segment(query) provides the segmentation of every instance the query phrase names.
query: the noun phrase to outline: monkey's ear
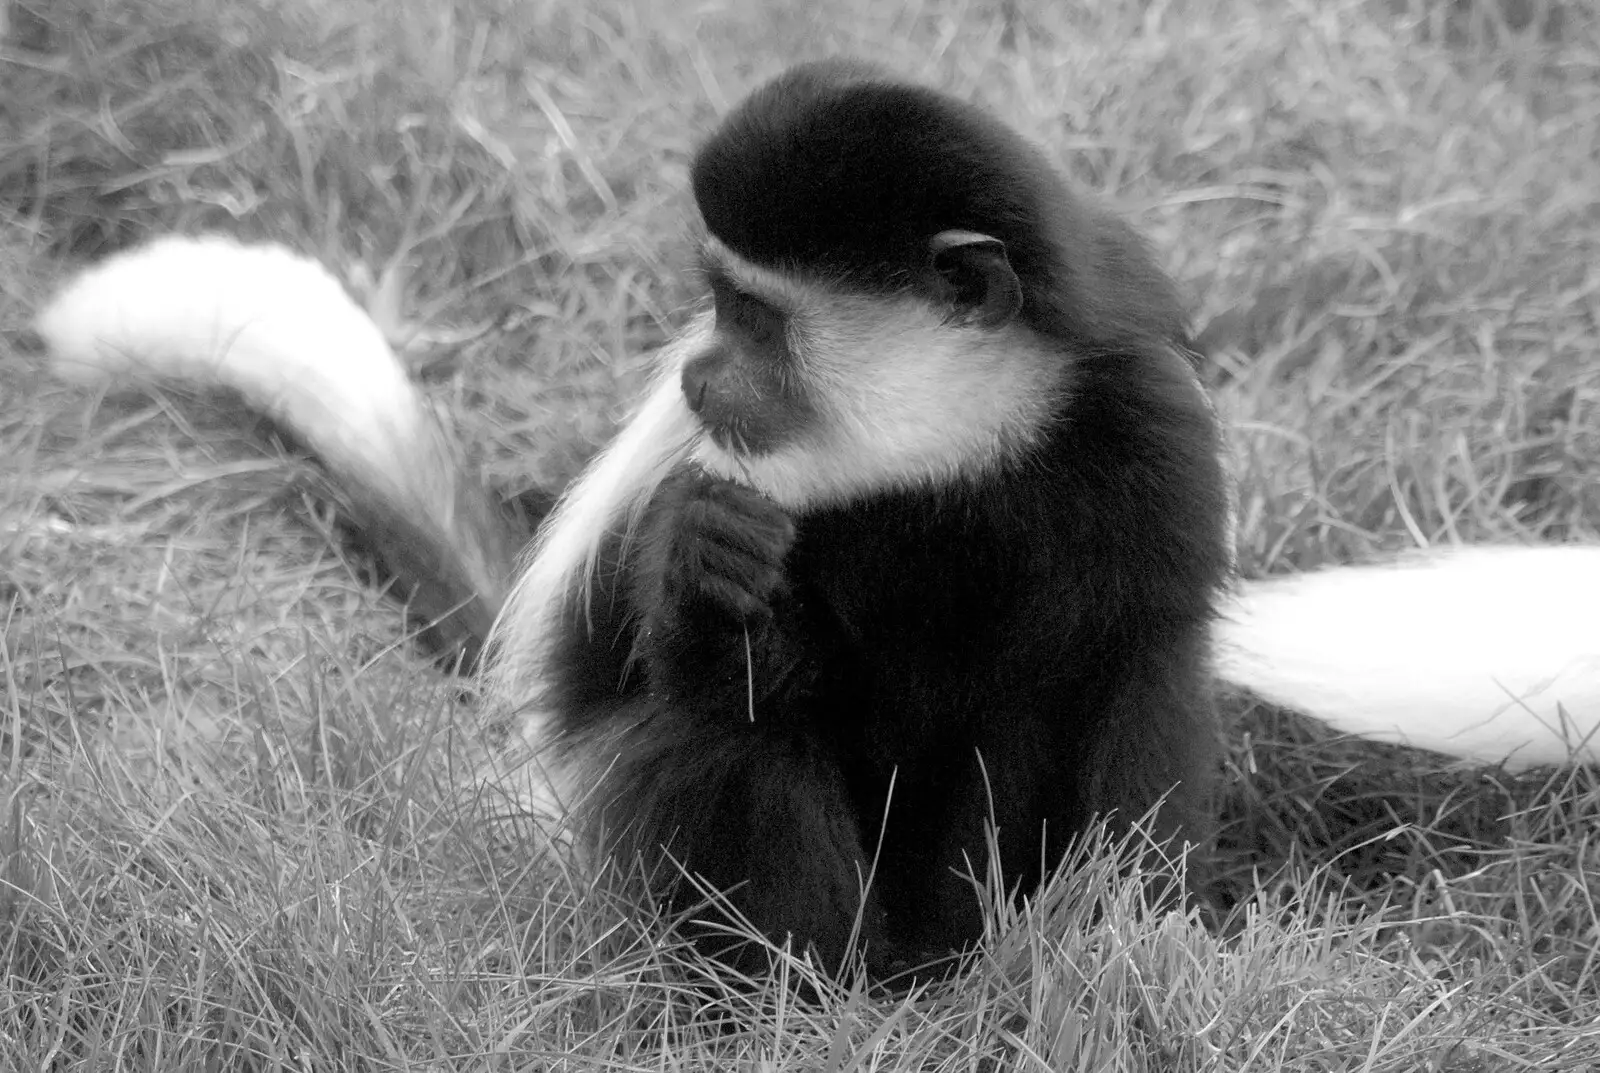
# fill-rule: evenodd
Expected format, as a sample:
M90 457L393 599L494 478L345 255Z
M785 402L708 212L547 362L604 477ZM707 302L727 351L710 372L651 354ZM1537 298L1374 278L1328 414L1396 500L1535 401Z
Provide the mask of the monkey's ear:
M951 230L938 233L929 242L930 260L936 287L940 297L951 305L958 316L985 328L998 328L1011 321L1022 308L1023 298L1020 283L1007 257L1004 243L990 236L969 231Z

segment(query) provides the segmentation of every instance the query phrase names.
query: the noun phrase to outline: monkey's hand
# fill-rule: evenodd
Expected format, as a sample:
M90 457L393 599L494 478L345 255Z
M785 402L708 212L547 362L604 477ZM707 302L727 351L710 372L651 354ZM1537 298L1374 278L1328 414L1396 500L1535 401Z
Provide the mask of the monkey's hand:
M791 664L774 607L786 592L784 560L795 537L795 525L787 513L760 493L739 484L687 468L665 480L646 513L636 557L634 596L640 624L635 647L650 676L652 686L672 699L703 710L748 710L750 698L767 695Z
M655 603L657 609L707 627L758 624L772 616L771 599L784 587L784 558L795 538L795 525L783 510L760 493L739 484L691 469L678 472L664 481L648 511L641 536L640 565L647 603Z

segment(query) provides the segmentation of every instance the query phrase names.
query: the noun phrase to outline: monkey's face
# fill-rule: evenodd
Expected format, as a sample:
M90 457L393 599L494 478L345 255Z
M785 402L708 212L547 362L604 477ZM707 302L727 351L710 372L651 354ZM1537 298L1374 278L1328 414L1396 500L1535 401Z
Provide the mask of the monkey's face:
M701 253L714 307L686 330L679 374L684 399L706 433L694 456L708 471L752 485L790 509L803 509L981 473L1030 442L1058 407L1067 373L1063 356L1041 343L1018 319L1023 296L999 243L980 235L945 231L929 242L926 263L907 273L905 287L890 296L853 290L843 282L756 266L710 238Z

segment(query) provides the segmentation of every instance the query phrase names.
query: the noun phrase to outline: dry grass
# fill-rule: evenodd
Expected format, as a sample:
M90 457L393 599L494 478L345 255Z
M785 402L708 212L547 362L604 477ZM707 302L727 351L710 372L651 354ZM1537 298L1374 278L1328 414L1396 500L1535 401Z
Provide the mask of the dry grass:
M855 51L985 101L1046 146L1079 182L1126 205L1187 289L1201 322L1245 302L1216 325L1218 398L1237 431L1246 569L1277 572L1424 542L1595 539L1600 523L1600 24L1580 0L1208 0L1076 5L1039 0L660 4L625 0L9 0L0 64L0 732L0 1069L501 1069L1576 1070L1600 1067L1599 783L1589 771L1518 780L1395 749L1349 743L1274 712L1239 712L1220 895L1238 910L1226 929L1144 913L1101 856L1017 915L997 908L990 954L961 986L885 1003L846 990L797 1007L791 978L742 993L708 983L690 957L532 839L458 776L471 700L420 660L290 459L225 405L144 394L92 400L49 383L20 332L41 294L79 259L158 231L215 227L287 241L398 292L417 331L408 355L485 464L507 488L561 481L608 432L645 351L667 332L687 294L678 277L686 159L698 132L755 80L800 57Z

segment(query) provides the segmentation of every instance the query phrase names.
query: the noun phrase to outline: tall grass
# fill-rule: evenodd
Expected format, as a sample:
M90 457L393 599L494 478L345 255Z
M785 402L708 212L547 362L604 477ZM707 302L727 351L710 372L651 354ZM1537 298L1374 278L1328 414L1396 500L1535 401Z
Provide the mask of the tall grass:
M985 956L962 982L893 1001L813 979L805 964L741 990L716 981L658 922L541 843L492 791L461 776L475 749L470 691L422 662L361 563L346 556L312 473L226 402L143 392L91 399L51 383L21 330L52 282L84 259L158 232L215 228L284 241L330 262L392 320L431 396L505 488L559 483L605 438L682 305L686 162L697 137L753 83L798 58L852 51L984 102L1042 144L1081 187L1117 201L1151 238L1217 346L1213 386L1234 431L1247 571L1286 571L1422 543L1596 539L1600 523L1600 22L1577 0L1154 0L1148 3L581 0L9 0L0 64L0 788L0 1069L639 1069L1578 1070L1600 1066L1598 783L1588 771L1513 778L1402 750L1347 742L1279 713L1236 709L1219 900L1235 912L1222 928L1148 911L1102 852L1021 909L996 903Z

